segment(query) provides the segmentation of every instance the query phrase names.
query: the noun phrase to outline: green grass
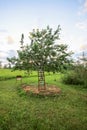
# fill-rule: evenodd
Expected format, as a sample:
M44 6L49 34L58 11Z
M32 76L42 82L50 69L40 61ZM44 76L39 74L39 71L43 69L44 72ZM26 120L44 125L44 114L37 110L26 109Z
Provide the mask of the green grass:
M46 74L46 83L49 84L53 84L61 88L62 92L60 95L53 97L47 97L49 96L44 97L38 96L34 96L27 94L21 89L20 88L20 82L16 82L15 78L13 79L8 80L4 81L0 81L0 130L87 130L87 89L84 89L80 86L66 85L62 83L61 78L64 75L60 74L52 74L50 75ZM32 84L37 85L37 77L34 75L37 73L33 72L33 74L29 77L23 78L23 83ZM2 75L5 76L6 75L6 71L8 70L5 70L5 73ZM11 77L13 72L9 74ZM17 75L18 73L21 74L19 72L15 72Z
M12 79L16 77L17 75L21 75L23 77L28 77L28 76L25 71L18 71L20 70L13 71L9 69L0 69L0 81L5 80ZM37 73L33 71L32 74L33 72L32 76L36 76L37 74ZM31 75L31 74L30 73L30 75Z
M7 69L0 69L0 80L5 80L14 78L19 74L21 73L22 76L24 76L24 71L14 71Z

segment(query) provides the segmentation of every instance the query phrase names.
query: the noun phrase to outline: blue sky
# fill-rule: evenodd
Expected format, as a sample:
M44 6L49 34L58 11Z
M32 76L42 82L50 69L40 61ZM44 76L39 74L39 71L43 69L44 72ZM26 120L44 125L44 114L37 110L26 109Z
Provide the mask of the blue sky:
M62 31L61 29L60 38L60 43L68 44L69 48L69 50L73 50L76 53L80 52L84 50L87 51L87 5L87 0L0 0L0 61L3 61L1 62L6 63L6 57L10 57L16 55L16 50L19 49L20 44L21 34L24 33L25 37L25 43L29 43L29 37L28 39L29 33L30 32L31 32L33 28L46 28L47 24L48 25L54 29L56 29L59 24L60 24Z

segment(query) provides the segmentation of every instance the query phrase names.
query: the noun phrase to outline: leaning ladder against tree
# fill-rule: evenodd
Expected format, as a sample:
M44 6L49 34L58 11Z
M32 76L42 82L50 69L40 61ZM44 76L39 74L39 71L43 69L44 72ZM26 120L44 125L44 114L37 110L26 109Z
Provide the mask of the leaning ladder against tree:
M39 70L38 73L38 89L41 90L46 90L45 78L44 71L43 70Z

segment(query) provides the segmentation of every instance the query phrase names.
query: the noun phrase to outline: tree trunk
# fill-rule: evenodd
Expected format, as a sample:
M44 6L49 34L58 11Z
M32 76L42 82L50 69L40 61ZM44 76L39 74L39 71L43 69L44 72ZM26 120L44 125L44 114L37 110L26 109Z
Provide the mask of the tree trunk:
M46 90L45 77L44 71L43 70L39 70L38 73L38 90Z

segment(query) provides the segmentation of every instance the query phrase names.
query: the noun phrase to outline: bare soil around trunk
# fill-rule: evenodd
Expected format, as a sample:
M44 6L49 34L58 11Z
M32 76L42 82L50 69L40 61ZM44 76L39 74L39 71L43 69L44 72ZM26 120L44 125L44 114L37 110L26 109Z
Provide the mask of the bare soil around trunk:
M61 93L61 89L58 87L54 85L48 86L46 86L46 89L38 89L38 87L34 86L32 86L28 85L30 86L26 85L28 86L23 86L24 91L28 93L30 92L31 93L39 95L56 95Z

